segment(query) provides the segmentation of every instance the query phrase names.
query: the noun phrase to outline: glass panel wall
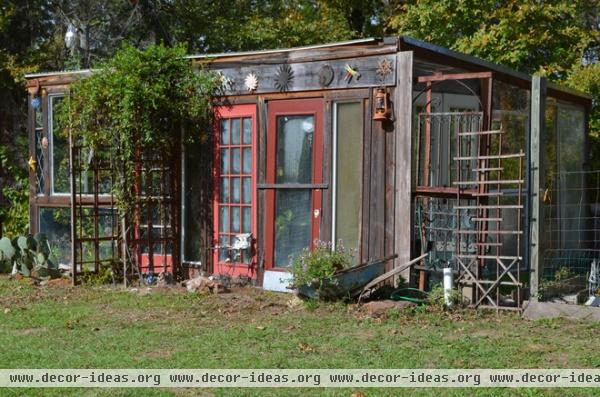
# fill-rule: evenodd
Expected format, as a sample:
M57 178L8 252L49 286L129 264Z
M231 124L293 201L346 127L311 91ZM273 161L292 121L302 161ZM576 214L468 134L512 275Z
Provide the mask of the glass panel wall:
M360 245L360 230L362 207L363 149L363 105L361 101L356 102L336 103L335 110L336 129L334 139L334 154L335 158L334 179L334 198L333 243L342 245L353 253L355 262L359 260L360 256L358 252Z

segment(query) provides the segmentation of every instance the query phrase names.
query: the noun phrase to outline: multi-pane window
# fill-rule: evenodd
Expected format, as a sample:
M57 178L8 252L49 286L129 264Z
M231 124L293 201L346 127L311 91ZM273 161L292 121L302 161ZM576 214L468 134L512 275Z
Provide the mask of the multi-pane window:
M52 194L66 194L70 192L69 169L69 139L66 130L62 128L56 115L57 110L63 100L64 96L49 96L49 129L51 156L50 154L52 178Z
M237 117L235 118L224 118L220 120L218 142L218 190L217 205L218 243L220 247L218 261L234 263L251 263L251 253L250 249L238 251L229 249L235 244L238 235L252 232L253 181L252 176L253 170L252 117Z
M45 184L45 166L46 154L48 146L48 139L44 134L42 103L40 96L32 99L32 104L34 115L35 143L36 178L37 194L44 194Z

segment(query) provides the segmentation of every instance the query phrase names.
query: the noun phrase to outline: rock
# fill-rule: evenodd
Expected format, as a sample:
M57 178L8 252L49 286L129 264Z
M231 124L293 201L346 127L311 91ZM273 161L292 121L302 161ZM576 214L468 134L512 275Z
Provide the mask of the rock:
M530 301L525 306L523 317L532 320L536 320L546 318L556 318L560 317L573 320L583 320L595 322L600 322L600 308L589 306L571 305L563 303L545 302L540 302Z
M210 280L209 278L202 276L197 277L184 282L185 286L189 292L199 293L210 292L216 294L226 292L225 286L216 281Z
M404 309L410 307L416 306L414 302L404 301L382 300L384 301L372 301L365 304L364 306L370 316L375 317L381 316L386 314L389 310L396 309Z

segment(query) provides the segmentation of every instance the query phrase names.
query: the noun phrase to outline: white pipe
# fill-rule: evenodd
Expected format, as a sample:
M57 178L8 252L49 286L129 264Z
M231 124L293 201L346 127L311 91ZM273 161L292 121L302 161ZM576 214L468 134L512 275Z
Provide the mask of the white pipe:
M452 291L453 285L453 278L452 269L450 268L443 268L443 281L444 299L445 303L448 307L452 306L451 298L450 296Z

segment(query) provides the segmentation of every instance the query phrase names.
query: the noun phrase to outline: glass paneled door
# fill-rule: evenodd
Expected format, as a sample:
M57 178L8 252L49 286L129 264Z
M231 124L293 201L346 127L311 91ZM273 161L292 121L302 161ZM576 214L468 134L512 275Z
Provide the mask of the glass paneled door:
M216 108L214 180L215 184L214 204L213 208L214 216L214 273L223 275L256 277L256 258L253 244L256 234L256 187L255 183L256 167L256 105L235 105Z
M323 132L323 101L319 99L273 101L268 104L267 157L267 175L265 249L266 268L285 270L290 267L296 257L305 249L312 249L315 241L319 238L321 216L322 184Z

